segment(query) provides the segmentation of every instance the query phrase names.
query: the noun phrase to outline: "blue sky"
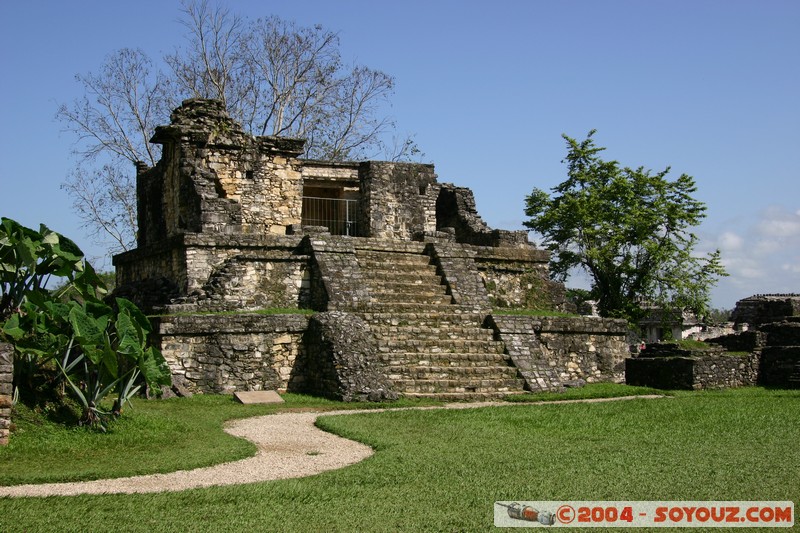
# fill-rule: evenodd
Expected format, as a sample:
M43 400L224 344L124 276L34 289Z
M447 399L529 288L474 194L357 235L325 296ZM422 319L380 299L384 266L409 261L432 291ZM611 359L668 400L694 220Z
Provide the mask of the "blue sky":
M607 147L606 156L624 164L693 175L698 185L697 197L708 205L707 219L697 231L702 251L720 248L731 276L721 281L712 294L715 307L732 307L737 300L758 292L800 292L800 43L800 3L794 0L596 1L364 1L221 1L217 3L251 19L273 14L306 25L319 24L340 34L342 57L394 75L397 86L391 110L401 133L411 133L436 168L439 180L473 188L481 215L493 228L520 229L525 197L533 187L549 189L565 178L563 133L580 138L597 128L596 143ZM53 2L1 0L0 5L0 103L0 214L34 227L41 222L75 239L91 257L105 255L86 235L60 186L73 165L72 142L54 117L58 105L82 95L73 75L97 70L108 53L123 47L140 47L155 60L183 43L179 1L166 0Z

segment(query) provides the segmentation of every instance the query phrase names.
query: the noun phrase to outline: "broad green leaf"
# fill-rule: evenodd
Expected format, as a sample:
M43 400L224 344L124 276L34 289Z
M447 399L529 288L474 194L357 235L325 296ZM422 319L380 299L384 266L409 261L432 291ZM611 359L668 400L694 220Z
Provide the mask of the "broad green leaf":
M128 314L122 311L118 314L115 326L118 338L118 350L120 353L130 357L133 361L137 361L143 352L143 341L140 337L139 331Z
M2 332L5 337L15 340L21 339L24 335L25 331L19 327L20 323L19 314L13 314L9 319L5 321L2 328Z
M103 344L104 328L99 327L97 320L90 316L80 307L74 307L70 310L69 319L75 333L76 337L82 346L91 344L98 345Z
M163 385L171 385L171 371L166 361L161 353L155 347L150 347L145 351L144 356L140 359L139 368L149 387L156 389Z
M116 298L116 302L121 312L124 311L129 314L134 323L143 331L147 333L151 333L152 328L148 319L134 303L124 298Z

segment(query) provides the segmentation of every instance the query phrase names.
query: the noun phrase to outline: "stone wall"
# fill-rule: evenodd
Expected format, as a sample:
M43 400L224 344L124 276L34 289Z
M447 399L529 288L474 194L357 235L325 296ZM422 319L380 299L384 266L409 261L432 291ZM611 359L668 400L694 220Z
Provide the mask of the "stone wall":
M800 387L800 317L787 317L784 321L761 325L759 329L765 344L761 350L759 384L766 386L796 389Z
M775 346L773 347L766 347L762 350L759 372L759 384L770 387L777 387L791 389L796 389L800 388L800 346Z
M157 127L151 142L163 145L162 158L152 169L137 163L137 183L139 230L138 243L140 248L150 246L170 237L184 233L256 233L285 234L288 226L301 223L303 181L298 157L302 150L304 140L269 137L252 137L228 116L220 101L193 99L185 102L171 114L171 124Z
M478 214L473 192L469 189L464 187L457 187L452 184L446 183L441 185L435 206L436 212L436 229L453 228L457 242L478 246L503 247L530 247L527 231L494 230L489 227Z
M628 346L626 341L627 325L624 320L605 319L590 317L554 317L508 316L494 314L487 318L486 327L494 328L496 338L504 342L508 353L525 378L532 391L557 390L566 385L604 381L619 382L623 381L624 361L628 354Z
M753 296L738 301L730 319L738 325L744 323L751 325L756 325L778 321L785 317L800 316L800 294L762 294Z
M758 384L763 386L787 388L800 388L800 317L794 316L784 316L781 321L766 323L757 323L756 328L741 332L711 339L709 341L731 351L743 351L753 353L753 356L759 358L758 379ZM750 315L758 320L758 315Z
M409 240L436 231L436 200L440 186L437 181L433 165L410 163L370 162L362 163L360 170L360 215L358 223L360 228L369 228L361 233L367 237L399 240Z
M488 293L492 307L496 309L509 308L556 310L565 311L567 306L566 293L563 285L549 280L549 252L531 247L475 247L475 263Z
M627 359L625 367L626 384L670 390L678 389L686 390L713 389L756 385L759 363L758 356L750 355L708 354L709 355L663 357L641 357Z
M154 319L154 339L169 364L174 376L184 378L188 389L193 392L231 393L236 391L285 389L302 386L303 377L293 372L295 360L302 355L303 345L302 338L308 326L309 317L305 315L214 314L210 315L177 315L165 316Z
M11 424L11 417L13 388L13 349L12 345L4 343L0 343L0 445L7 445L9 441Z
M242 310L271 307L292 308L306 308L311 306L310 256L302 235L282 236L184 234L171 239L167 245L142 248L115 256L113 260L116 268L119 294L131 298L147 310L169 304L171 299L186 303L201 304L204 308L217 310L236 309Z

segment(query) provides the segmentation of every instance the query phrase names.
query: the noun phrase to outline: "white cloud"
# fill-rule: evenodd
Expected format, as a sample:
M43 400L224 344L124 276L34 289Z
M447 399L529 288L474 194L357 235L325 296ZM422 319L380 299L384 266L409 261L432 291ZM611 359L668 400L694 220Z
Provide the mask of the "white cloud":
M744 241L740 236L732 232L728 231L721 234L718 240L719 248L724 251L729 251L740 250L742 246Z
M756 293L765 293L800 292L800 209L773 206L762 211L756 218L736 220L736 229L726 228L715 237L705 240L707 244L712 244L720 249L722 262L729 274L728 278L722 278L714 292L714 305L731 308L736 301Z
M800 239L800 210L791 213L781 207L769 207L762 213L762 217L757 226L758 233L772 239Z
M800 274L800 263L796 262L797 263L790 263L792 264L787 263L782 265L782 270L789 272L793 274Z

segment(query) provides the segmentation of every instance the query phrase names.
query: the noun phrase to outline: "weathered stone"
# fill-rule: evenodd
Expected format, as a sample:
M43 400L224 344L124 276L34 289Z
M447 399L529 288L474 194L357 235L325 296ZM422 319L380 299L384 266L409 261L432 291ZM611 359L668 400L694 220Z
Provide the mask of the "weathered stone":
M728 355L711 354L707 355L628 358L625 363L626 384L664 389L683 389L688 390L724 388L754 385L757 379L759 359L756 355Z
M261 404L284 403L284 399L274 390L266 390L264 391L236 391L233 395L236 400L243 404Z
M617 379L619 332L601 321L530 319L523 328L536 327L535 335L502 327L497 337L481 323L493 306L565 309L564 287L548 281L548 253L528 244L527 233L491 229L479 218L471 190L438 183L433 165L383 162L329 162L300 160L303 140L248 136L217 101L187 100L171 115L171 124L158 127L152 141L163 145L162 160L153 168L137 164L138 249L114 257L120 291L150 311L159 311L154 337L170 365L176 381L185 380L185 391L222 392L273 389L299 390L351 399L395 398L397 390L465 399L472 395L520 392L526 380L531 388L560 387L564 381ZM266 317L242 312L272 307L343 311L350 315L319 315L310 328L308 317L293 315ZM330 208L321 221L311 207L319 200ZM383 363L392 367L390 381L381 370ZM387 314L394 330L384 330Z
M13 349L12 345L5 343L0 343L0 445L4 445L8 444L10 434L9 429L12 425L11 420L11 408L13 404L12 398L13 368Z
M304 339L306 350L305 358L297 363L302 369L305 376L304 386L318 393L344 401L365 400L374 401L393 400L398 398L385 374L377 357L377 346L368 326L363 320L351 314L338 311L331 311L313 316Z

